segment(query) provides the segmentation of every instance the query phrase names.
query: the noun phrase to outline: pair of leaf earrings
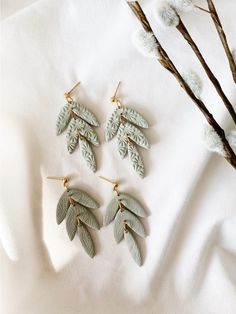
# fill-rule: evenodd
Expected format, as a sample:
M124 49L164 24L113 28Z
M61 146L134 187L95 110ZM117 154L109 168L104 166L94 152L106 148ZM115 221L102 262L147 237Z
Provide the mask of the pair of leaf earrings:
M63 181L63 185L66 190L61 196L57 204L56 217L57 223L60 224L66 219L66 229L70 240L72 241L77 233L84 249L90 257L94 257L95 253L94 244L89 229L91 228L96 230L100 230L100 225L92 211L94 209L100 208L99 207L98 203L86 192L76 188L69 188L69 178L65 177L48 177L48 179ZM140 250L135 238L135 233L141 237L146 237L146 232L140 218L148 217L147 216L146 212L140 203L134 198L128 194L118 192L118 183L103 177L99 177L111 183L112 183L115 195L110 202L107 208L103 221L104 227L114 221L113 226L113 232L116 243L119 244L124 238L131 255L136 263L140 266L142 265L142 259Z
M88 166L94 173L97 169L96 160L91 145L98 146L99 142L98 136L93 127L99 127L99 122L93 113L80 103L74 101L71 95L72 91L81 83L79 81L70 91L64 94L67 102L63 107L60 112L57 119L56 126L57 135L59 135L67 129L66 140L69 153L73 153L79 144L82 154ZM140 177L144 178L144 163L136 147L138 145L143 148L148 149L150 146L146 137L142 131L137 127L144 128L148 128L148 123L138 112L128 107L123 105L121 101L116 96L120 85L120 81L114 95L111 99L112 102L116 103L117 107L110 118L105 131L105 137L106 141L111 141L117 134L117 145L119 154L123 159L128 155L132 164L133 168Z

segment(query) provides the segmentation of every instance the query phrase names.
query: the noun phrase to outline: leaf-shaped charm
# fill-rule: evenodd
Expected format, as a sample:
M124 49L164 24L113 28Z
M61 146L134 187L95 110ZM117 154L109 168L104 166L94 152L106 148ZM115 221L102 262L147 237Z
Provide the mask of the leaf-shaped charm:
M90 234L86 228L86 227L81 224L79 224L78 227L78 232L79 238L83 247L88 255L92 258L93 258L95 254L93 242Z
M144 227L142 223L137 217L137 216L133 214L129 211L128 210L124 210L123 213L123 218L125 223L136 233L140 236L142 237L146 237L146 235Z
M90 195L83 191L78 189L73 188L69 188L71 189L68 189L68 194L73 200L82 205L89 208L98 208L99 206L98 204Z
M69 206L66 222L66 227L68 235L71 241L74 239L77 229L78 224L77 217L81 212L81 208L75 205L70 205L70 208Z
M119 204L118 199L117 197L114 197L110 202L106 210L105 217L104 215L103 221L103 225L105 226L111 223L114 219L117 212L119 208Z
M118 130L120 123L120 116L122 112L122 108L117 108L112 114L112 115L108 121L108 123L105 132L105 137L106 141L110 141L116 134Z
M121 123L118 130L117 135L118 150L120 155L122 158L123 159L126 155L128 151L128 138L125 132L125 124L123 123Z
M56 126L56 134L59 135L65 130L70 120L71 116L71 109L70 104L65 104L67 105L64 105L59 114L57 119Z
M79 142L81 151L84 158L85 159L88 166L93 172L96 172L96 162L95 157L91 148L89 144L85 138L81 137L80 136Z
M133 168L138 174L142 179L144 176L144 164L142 159L135 146L130 142L128 142L128 154L130 159L132 163Z
M117 244L123 239L124 235L124 225L123 212L119 211L118 212L117 214L116 214L113 226L113 231L114 237L116 241Z
M129 195L124 193L120 193L119 197L118 197L120 201L125 207L138 216L143 217L147 217L147 213L146 212L140 203L134 198Z
M142 265L142 261L140 251L135 239L134 238L132 234L128 231L126 231L124 235L125 236L125 240L127 244L129 250L135 262L140 266Z
M136 111L132 109L127 107L123 107L122 116L124 116L127 120L136 125L143 128L149 128L148 123L143 117L143 116Z
M91 125L96 126L96 127L99 126L99 123L97 119L94 114L90 111L84 106L75 102L72 102L72 111L78 116L84 120Z
M79 135L76 124L76 120L73 118L72 118L69 124L69 125L66 137L67 143L67 148L70 154L71 153L75 150L75 149L78 143L79 137Z
M97 230L101 229L100 228L99 224L96 218L89 210L82 206L78 204L76 204L76 207L78 211L78 216L81 221L85 224L93 229ZM80 209L77 208L80 207Z
M146 148L146 149L150 148L149 142L148 141L146 137L138 128L131 124L127 122L124 125L124 135L122 136L126 136L125 135L138 145L141 147Z
M57 207L56 214L57 224L60 224L65 218L70 204L69 199L67 192L66 190L61 196L58 202Z
M99 145L99 142L98 137L96 133L88 123L82 120L82 119L78 117L76 120L76 127L79 131L80 134L84 137L90 142L94 145L97 146Z

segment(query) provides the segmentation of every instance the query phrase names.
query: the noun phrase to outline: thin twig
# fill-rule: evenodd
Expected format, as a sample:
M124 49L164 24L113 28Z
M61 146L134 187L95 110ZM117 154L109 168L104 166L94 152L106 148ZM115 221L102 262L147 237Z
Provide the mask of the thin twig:
M202 65L208 77L213 84L220 97L221 97L225 105L235 124L236 124L236 113L231 103L225 94L218 80L212 71L209 67L200 51L198 47L192 38L183 22L177 12L176 13L179 18L179 23L176 27L177 29L182 35L188 43L194 52L198 59Z
M212 19L214 23L219 36L226 54L228 59L229 64L232 74L234 82L236 83L236 63L234 59L231 51L228 44L225 32L224 31L219 17L213 2L212 0L207 0L208 6Z
M207 13L211 13L211 12L199 6L195 5L193 6L198 9Z
M213 128L222 141L225 153L224 157L236 170L236 156L233 151L226 138L224 130L220 126L209 111L201 99L198 99L193 92L179 72L161 45L159 41L155 35L141 7L137 1L128 1L127 3L137 18L141 23L144 29L148 32L152 33L155 39L159 56L157 60L159 61L161 65L171 73L176 78L180 85L193 101L198 108L202 113L207 121Z

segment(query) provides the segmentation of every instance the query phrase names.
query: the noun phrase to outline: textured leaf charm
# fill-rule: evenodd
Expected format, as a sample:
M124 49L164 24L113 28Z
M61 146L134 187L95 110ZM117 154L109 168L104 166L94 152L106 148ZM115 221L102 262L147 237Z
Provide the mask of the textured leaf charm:
M119 208L119 202L117 197L114 197L109 204L106 210L106 211L105 215L103 219L103 225L105 226L111 223L114 219L117 212Z
M69 237L71 241L74 239L77 229L78 221L77 222L77 217L81 211L81 207L74 205L70 205L67 216L66 225L67 232Z
M143 161L136 148L133 144L129 142L128 145L128 154L130 159L132 163L133 168L138 174L142 179L144 176L144 166Z
M89 168L94 172L96 172L97 167L96 166L96 162L95 157L91 148L89 144L85 138L80 137L79 142L81 151L84 158Z
M75 102L72 102L72 110L77 116L81 118L85 121L91 125L95 126L95 127L99 126L99 121L98 123L97 119L94 114L85 107L82 105Z
M146 235L143 224L141 222L136 216L127 210L125 210L122 212L123 216L123 220L130 228L131 229L140 236L142 237L146 237Z
M99 140L97 134L92 127L100 126L99 125L98 121L94 114L90 111L84 106L73 101L69 101L62 109L59 114L57 120L56 125L57 135L61 134L67 127L66 142L68 151L70 154L74 152L80 141L80 148L81 146L82 155L85 160L88 167L94 172L96 171L96 162L95 157L91 148L89 142L97 147L99 144Z
M68 129L66 138L67 140L67 148L70 154L71 153L75 150L75 149L77 146L79 138L79 134L76 125L76 121L73 117L71 121L70 121Z
M95 255L93 242L90 234L86 228L82 225L78 225L78 232L79 238L83 247L87 253L92 259L94 256Z
M114 238L115 238L117 244L123 239L124 235L124 225L123 212L119 211L116 215L114 222L113 229Z
M95 216L87 209L78 204L76 207L80 207L80 210L78 216L81 221L88 226L93 229L97 230L101 229L100 228L99 224Z
M110 141L116 134L117 132L121 121L120 118L122 111L122 109L121 108L117 108L113 113L111 117L108 122L105 132L105 135L106 141Z
M57 205L57 209L56 214L57 224L59 224L65 219L68 209L70 205L69 199L67 191L65 191L60 198L58 203Z
M147 217L147 213L146 212L140 203L134 198L129 195L124 193L120 193L119 198L120 202L128 209L138 216L143 217Z
M58 116L56 124L56 134L59 135L65 130L68 125L69 122L71 117L71 111L70 104L66 104L61 110Z
M117 140L118 152L122 159L128 154L133 166L133 168L138 174L142 179L144 176L144 165L141 157L136 149L135 144L141 147L146 149L150 148L148 140L142 131L141 131L136 127L148 128L148 124L146 120L139 113L132 109L121 105L120 101L118 104L119 106L113 113L111 117L108 122L105 133L106 142L110 140L117 134Z
M140 251L135 239L134 238L132 234L128 231L126 231L124 235L125 236L125 240L127 244L129 250L135 262L140 266L142 265L142 261Z
M136 111L132 109L127 107L123 107L122 115L129 121L134 124L140 127L145 128L149 128L148 123L143 117L143 116Z
M68 189L68 194L73 200L82 205L89 208L98 208L99 206L97 202L89 195L85 192L81 190L73 188L69 188L71 189Z
M75 125L81 135L83 136L90 142L94 145L97 146L99 145L99 142L98 137L96 133L88 123L84 121L80 118L78 118L76 119L76 123Z

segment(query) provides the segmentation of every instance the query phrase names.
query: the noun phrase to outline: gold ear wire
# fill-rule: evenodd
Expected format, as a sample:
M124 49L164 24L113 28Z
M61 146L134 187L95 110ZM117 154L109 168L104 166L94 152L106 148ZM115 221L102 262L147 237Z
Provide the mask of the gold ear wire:
M115 181L105 178L107 177L100 176L98 177L112 184L113 186L113 191L117 193L118 196L119 194L117 189L119 185L117 181Z
M81 82L80 81L78 82L74 85L73 86L69 91L64 93L64 95L66 99L68 102L72 102L73 101L73 97L72 99L71 94L77 86L79 86Z
M47 179L52 180L53 180L63 181L63 185L66 189L68 186L69 182L69 178L67 177L62 177L48 176Z
M121 84L121 81L119 81L114 94L111 98L111 102L115 102L120 109L122 107L122 103L121 102L117 96L118 91Z

